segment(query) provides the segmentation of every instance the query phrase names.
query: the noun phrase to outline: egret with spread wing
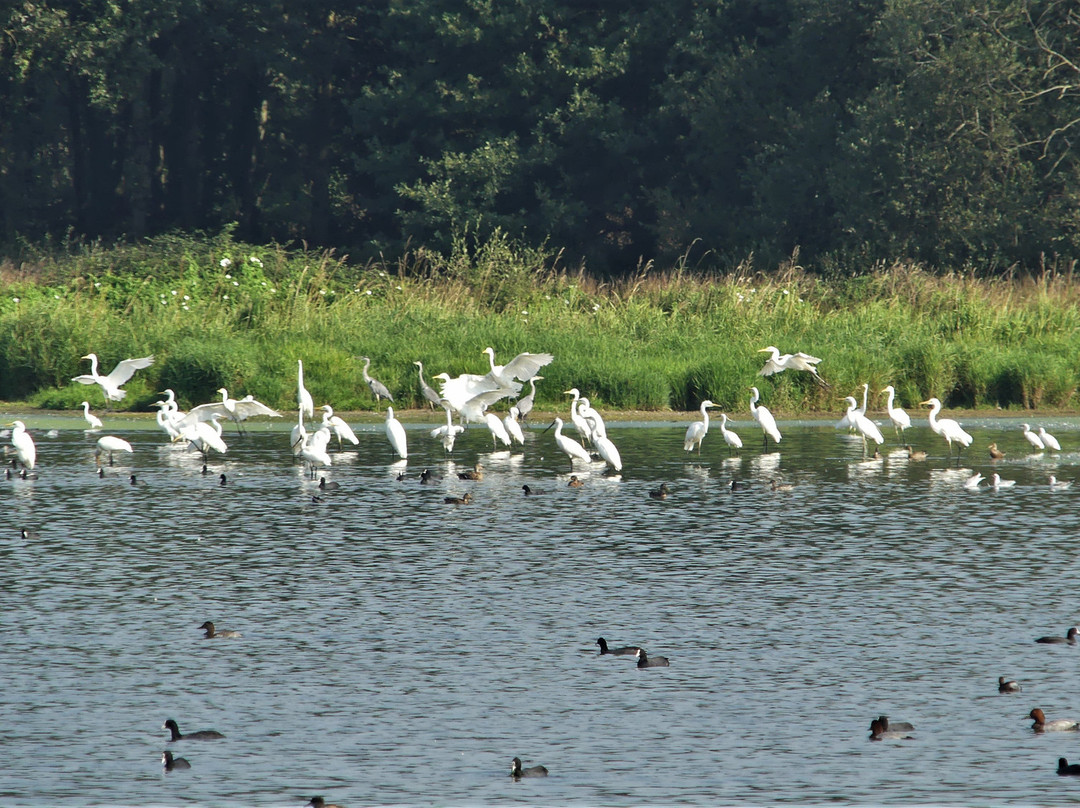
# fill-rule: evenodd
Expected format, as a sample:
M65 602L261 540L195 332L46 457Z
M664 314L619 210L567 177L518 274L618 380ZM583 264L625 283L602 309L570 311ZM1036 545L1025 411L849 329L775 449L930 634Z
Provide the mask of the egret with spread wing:
M83 384L96 384L100 386L107 401L121 401L126 395L126 391L120 389L134 374L138 370L146 368L153 364L154 356L124 359L105 377L98 374L98 357L93 352L82 357L91 361L91 368L90 373L73 377L72 380Z
M779 349L773 346L769 346L758 351L772 353L758 375L763 376L768 376L788 370L796 370L809 372L820 385L826 389L830 386L820 377L816 365L823 360L801 352L781 355Z

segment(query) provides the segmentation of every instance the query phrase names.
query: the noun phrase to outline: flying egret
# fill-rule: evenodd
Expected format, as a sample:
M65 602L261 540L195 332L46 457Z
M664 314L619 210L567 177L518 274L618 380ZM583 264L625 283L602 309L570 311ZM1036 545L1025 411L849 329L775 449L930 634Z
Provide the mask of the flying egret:
M369 368L371 361L369 357L364 356L360 358L364 362L363 373L363 377L369 388L376 399L376 405L378 408L380 399L384 398L391 402L395 401L387 387L381 382L373 378L369 374Z
M186 427L196 423L211 420L215 415L228 418L236 424L238 432L243 432L241 422L251 417L265 415L272 417L283 417L278 412L257 401L250 395L240 400L233 399L228 394L227 389L223 387L217 390L223 399L219 402L213 402L196 406L175 425L182 431Z
M959 465L960 452L972 443L973 437L963 429L957 421L948 418L938 419L938 415L943 407L939 399L934 397L921 403L921 405L929 405L931 409L928 415L928 422L931 429L946 440L950 458L951 456L951 446L954 441L958 443L957 465Z
M129 442L118 437L112 436L103 436L97 440L97 447L95 451L95 460L97 465L101 466L101 454L108 454L108 461L110 466L114 466L114 453L121 452L133 453L133 449Z
M1058 440L1052 435L1046 432L1044 427L1040 426L1038 429L1039 436L1046 448L1056 451L1061 451L1061 446Z
M894 406L895 391L892 385L888 385L879 392L887 393L886 410L894 426L894 430L898 435L911 426L910 416L901 408Z
M126 392L119 387L127 382L137 370L146 368L153 364L154 360L153 356L126 359L119 362L113 370L106 377L98 374L98 357L93 352L82 357L91 361L91 368L90 373L73 377L72 380L83 384L96 384L100 386L107 401L120 401L126 396Z
M440 382L442 398L456 411L460 412L467 402L481 394L503 389L493 381L485 376L473 374L463 374L452 379L448 373L443 372L432 377ZM512 395L512 390L506 390L504 395Z
M709 425L709 416L706 408L717 406L710 400L706 399L700 404L701 421L696 421L690 424L686 431L684 438L684 451L691 452L696 446L699 456L701 451L701 444L708 431Z
M358 445L359 441L353 431L345 421L338 416L334 415L333 409L331 405L323 405L321 408L323 411L322 425L332 430L339 443L339 451L342 447L342 439L348 440L352 445Z
M1035 432L1031 431L1030 426L1026 423L1022 425L1022 431L1024 436L1034 449L1041 451L1044 450L1045 446L1041 438Z
M535 382L545 378L541 376L534 376L529 379L530 392L518 400L517 404L520 414L520 421L524 423L529 414L533 411L536 391Z
M520 410L518 406L512 406L506 416L504 417L503 422L507 432L513 440L524 446L524 434L519 422L520 416Z
M571 421L582 439L584 441L592 442L592 431L588 421L581 415L578 409L578 404L581 398L578 388L572 388L564 392L565 395L572 395L573 398L570 404L570 413Z
M16 460L26 469L32 471L36 463L36 446L24 423L20 419L8 424L11 428L10 441L15 451Z
M866 454L866 445L867 437L879 445L883 443L884 439L878 427L868 418L857 410L858 403L854 397L848 395L844 400L848 402L847 419L862 437L863 441L864 458Z
M769 436L773 438L774 442L779 443L781 440L781 436L772 413L764 406L756 406L760 396L757 387L751 387L752 396L750 402L750 409L752 416L759 424L763 432L764 446L766 452L768 449L768 442Z
M430 433L432 437L440 440L446 452L452 452L455 443L456 437L465 431L464 426L452 424L452 409L447 401L441 404L445 410L447 422L446 425L435 428Z
M728 416L722 412L721 417L720 431L725 442L729 447L729 451L731 449L740 450L743 446L742 440L738 434L727 428Z
M513 380L517 379L524 382L536 376L540 368L545 366L554 360L553 355L545 353L523 353L519 354L507 364L502 366L495 364L493 347L486 347L483 352L489 357L490 370L488 375L502 387L516 387L515 395L520 392L522 385Z
M307 418L314 418L314 408L313 399L311 395L304 385L304 377L302 360L298 360L298 405L302 418L305 414Z
M493 442L493 447L497 449L499 441L505 446L511 446L511 438L507 429L502 420L494 413L488 412L484 414L484 421L491 434Z
M432 408L436 406L442 406L440 394L427 384L423 376L423 366L421 361L415 361L412 363L418 367L419 382L422 395L424 399L428 401Z
M1016 484L1015 480L1008 480L1002 479L998 473L993 473L991 478L992 480L992 487L996 490L1002 488L1012 487Z
M400 458L407 459L408 455L405 430L401 423L394 415L392 407L388 406L386 414L385 430L389 441L394 450Z
M87 401L83 401L81 405L83 407L84 417L89 426L87 431L92 430L100 429L103 425L102 421L95 415L90 412L90 406Z
M816 365L823 360L801 352L781 355L779 350L773 346L769 346L757 352L769 352L771 355L759 373L760 376L768 376L785 371L789 369L809 372L818 384L827 390L830 386L820 377Z
M591 456L578 442L562 434L563 422L561 418L556 417L553 422L555 429L555 441L559 449L568 456L571 464L571 470L573 470L573 460L577 459L587 463L591 463Z

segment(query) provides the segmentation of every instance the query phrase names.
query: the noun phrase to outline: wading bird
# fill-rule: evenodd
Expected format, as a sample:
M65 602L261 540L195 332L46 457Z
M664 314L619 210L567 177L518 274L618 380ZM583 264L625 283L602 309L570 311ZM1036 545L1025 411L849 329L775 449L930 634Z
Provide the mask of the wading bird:
M591 457L581 444L574 440L562 434L563 422L561 418L556 417L553 422L555 429L554 439L558 447L569 458L571 465L571 469L573 469L573 460L577 459L587 463L591 463Z
M743 442L739 435L727 428L728 417L725 413L721 413L721 419L720 430L724 440L730 449L739 450L743 447Z
M781 355L779 349L773 346L769 346L757 352L769 352L771 356L759 372L759 376L768 376L788 370L806 371L810 373L818 384L827 389L829 385L819 375L816 365L823 360L801 352Z
M342 439L348 440L352 445L358 445L359 441L351 428L345 421L338 416L334 415L333 409L331 405L324 405L320 408L323 410L322 426L330 429L338 439L339 445L339 451L342 447Z
M768 441L769 437L773 438L774 442L778 444L781 440L781 436L772 413L764 406L758 406L757 403L760 397L759 390L755 387L751 387L752 396L750 402L750 410L754 420L758 422L763 432L765 452L768 450Z
M867 417L858 411L858 404L855 398L847 395L844 400L848 402L848 408L846 416L849 422L862 437L863 441L864 457L867 451L866 441L869 438L879 445L883 443L884 439L878 427Z
M441 397L438 392L428 385L423 376L423 366L421 361L415 361L412 363L418 367L419 384L423 398L428 401L432 408L438 406L442 406L441 401Z
M108 455L108 462L111 467L114 463L114 453L121 452L133 453L133 450L129 442L118 437L112 436L102 436L97 442L95 452L95 460L97 465L101 466L101 457L104 453Z
M360 358L364 364L362 372L364 380L376 399L376 405L378 408L380 399L384 398L391 402L395 401L387 387L381 382L373 378L369 374L369 368L371 361L369 357L364 356Z
M302 360L298 360L298 389L297 396L298 406L302 417L314 418L314 408L313 399L311 395L304 385L304 377Z
M81 405L83 407L84 417L89 426L87 431L92 430L100 429L103 425L102 421L97 416L90 412L90 404L85 400Z
M700 404L701 421L696 421L690 424L686 431L684 438L684 451L691 452L696 446L699 456L701 451L701 444L709 429L709 416L706 408L717 406L710 400L706 399Z
M950 459L951 457L951 447L954 440L958 445L957 463L959 467L959 460L961 451L972 443L973 437L963 429L957 421L947 418L940 419L937 417L942 408L941 402L935 397L920 403L923 405L929 405L931 409L928 415L928 422L931 429L947 441Z
M392 447L401 459L407 459L408 454L405 431L401 423L394 415L393 408L388 406L386 413L385 429L387 437Z
M1039 436L1031 430L1029 424L1022 424L1022 431L1025 438L1034 449L1041 451L1045 449L1045 445Z
M23 466L25 470L33 471L36 463L36 446L24 423L20 420L16 420L8 425L11 427L10 442L15 451L16 461Z
M82 357L91 361L91 368L90 373L73 377L71 380L83 384L96 384L100 386L107 401L121 401L126 395L126 391L120 389L134 374L138 370L146 368L153 364L154 356L124 359L105 377L98 374L98 357L93 352Z
M911 426L910 416L901 408L893 406L895 394L894 389L892 385L888 385L879 392L887 393L886 410L894 426L894 430L898 435Z

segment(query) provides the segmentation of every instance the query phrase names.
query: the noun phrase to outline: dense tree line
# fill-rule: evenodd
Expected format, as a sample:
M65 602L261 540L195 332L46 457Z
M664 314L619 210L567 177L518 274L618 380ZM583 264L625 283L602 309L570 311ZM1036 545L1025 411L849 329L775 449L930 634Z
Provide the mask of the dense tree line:
M348 4L324 0L17 0L0 10L0 241L137 237L170 230L219 229L235 222L239 237L337 247L356 257L396 254L408 244L443 250L454 236L500 231L556 246L598 270L625 270L643 257L669 263L693 246L690 258L775 260L800 247L803 260L819 267L867 268L875 260L908 257L939 266L1035 267L1043 257L1080 257L1080 163L1073 145L1080 136L1080 11L1073 0L381 0Z

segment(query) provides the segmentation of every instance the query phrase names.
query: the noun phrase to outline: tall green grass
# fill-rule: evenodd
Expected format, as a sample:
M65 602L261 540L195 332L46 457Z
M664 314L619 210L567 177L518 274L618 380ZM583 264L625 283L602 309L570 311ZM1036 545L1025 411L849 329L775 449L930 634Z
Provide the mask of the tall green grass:
M878 267L865 274L831 281L805 274L793 261L765 273L748 264L716 275L643 266L628 279L608 281L560 268L556 253L521 247L500 234L480 244L462 236L448 256L419 249L396 260L357 266L334 254L237 243L226 232L217 237L167 237L134 246L89 246L63 255L41 254L0 264L0 399L69 410L85 398L99 406L100 391L69 382L88 366L80 357L93 350L107 371L120 359L154 353L158 361L126 385L125 409L147 409L162 388L173 387L185 406L211 400L220 386L286 410L295 407L296 359L304 359L306 385L317 401L344 410L373 408L357 356L371 356L372 374L391 387L400 406L421 406L414 360L423 360L426 375L487 371L483 348L492 345L503 362L522 350L556 354L537 389L540 407L566 401L562 391L576 386L602 408L689 411L707 396L725 410L745 409L754 383L772 410L788 414L843 410L840 397L869 383L873 392L892 383L905 406L936 395L948 406L1063 409L1073 407L1080 366L1080 295L1067 276L996 279L931 274L907 263ZM834 387L826 392L803 373L758 378L766 344L821 356L820 372Z

